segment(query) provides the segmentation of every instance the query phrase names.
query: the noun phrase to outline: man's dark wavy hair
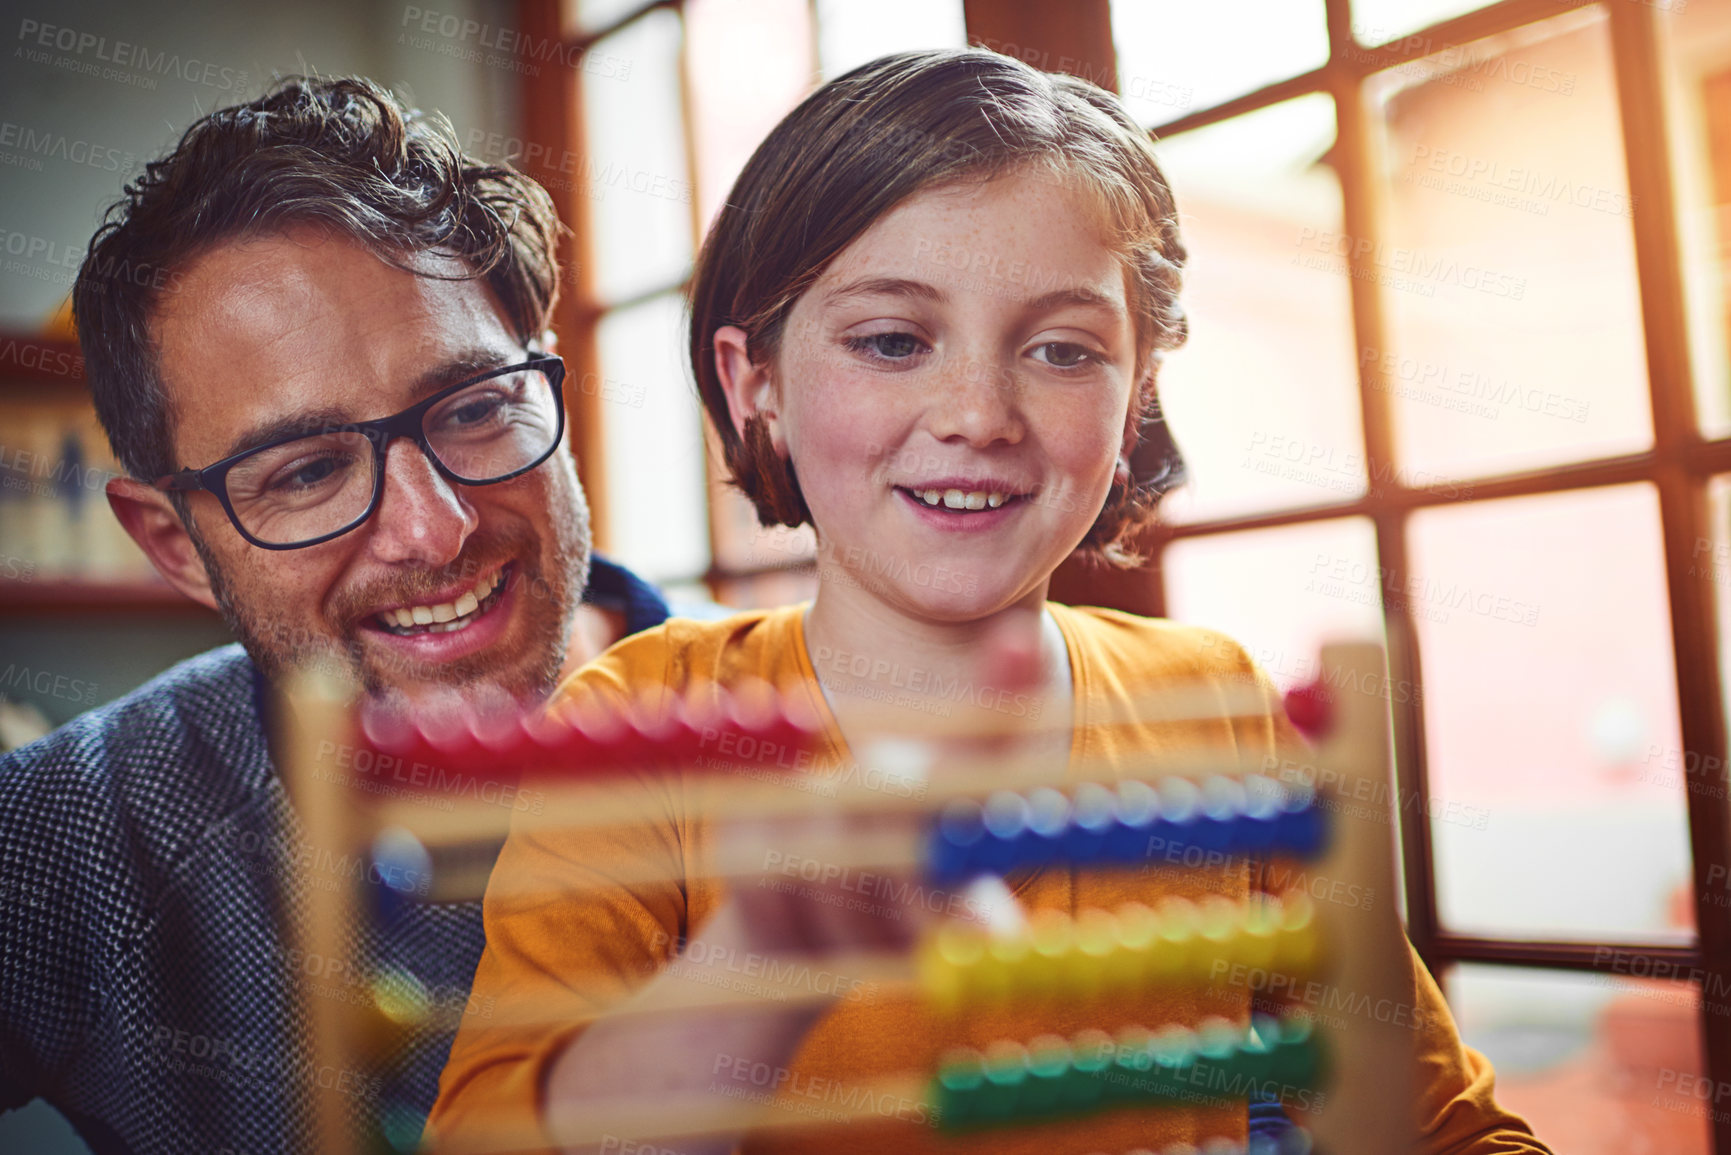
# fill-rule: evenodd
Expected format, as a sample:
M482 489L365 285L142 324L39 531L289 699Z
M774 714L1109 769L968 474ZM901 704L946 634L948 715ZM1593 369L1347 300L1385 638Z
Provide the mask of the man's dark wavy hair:
M162 379L150 325L165 294L174 292L186 263L219 244L312 223L348 237L399 268L415 253L453 254L494 292L513 334L527 345L545 331L559 286L556 245L561 228L551 198L538 184L507 166L483 164L463 155L449 121L410 109L370 79L290 77L251 103L216 110L190 126L170 155L150 163L108 210L92 241L73 289L74 316L97 412L119 461L135 477L148 480L180 467L171 460L173 408Z

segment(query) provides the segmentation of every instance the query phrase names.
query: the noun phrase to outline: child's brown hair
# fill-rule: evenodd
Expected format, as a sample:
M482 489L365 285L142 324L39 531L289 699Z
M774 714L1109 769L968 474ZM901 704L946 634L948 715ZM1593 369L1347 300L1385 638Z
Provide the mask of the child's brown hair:
M1159 414L1153 381L1160 353L1183 343L1188 323L1177 300L1185 251L1179 238L1173 199L1147 136L1110 93L1077 78L1042 73L1013 58L980 49L899 53L871 62L821 87L776 126L746 164L704 243L692 281L690 357L701 397L720 438L733 482L751 499L763 524L797 526L811 519L791 463L778 459L761 417L736 432L715 366L714 335L719 327L736 325L748 333L748 354L757 365L775 358L790 309L833 259L895 205L928 187L1035 166L1086 184L1098 197L1126 270L1136 336L1139 389L1131 404L1142 435L1128 479L1119 476L1081 547L1122 565L1135 561L1124 542L1150 515L1160 495L1182 478L1182 462Z

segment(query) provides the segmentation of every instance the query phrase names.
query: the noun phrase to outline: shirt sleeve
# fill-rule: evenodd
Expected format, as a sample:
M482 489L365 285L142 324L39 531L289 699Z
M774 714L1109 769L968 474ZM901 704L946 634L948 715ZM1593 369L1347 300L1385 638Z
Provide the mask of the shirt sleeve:
M1421 1140L1417 1150L1425 1155L1552 1155L1551 1149L1538 1140L1521 1117L1502 1108L1494 1098L1495 1073L1488 1059L1462 1043L1443 994L1415 951L1412 958L1418 1026L1416 1075L1418 1123Z
M66 836L72 826L98 840L108 833L100 803L88 793L84 779L73 769L77 752L66 731L0 758L0 904L6 922L0 929L0 1113L21 1107L52 1088L85 1042L101 987L90 932L99 923L81 864L97 860L90 841Z

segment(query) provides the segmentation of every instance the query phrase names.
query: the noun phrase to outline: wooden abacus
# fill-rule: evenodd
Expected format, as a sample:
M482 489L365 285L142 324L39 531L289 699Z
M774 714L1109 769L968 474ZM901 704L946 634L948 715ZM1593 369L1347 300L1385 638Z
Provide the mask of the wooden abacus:
M1395 893L1393 787L1384 699L1371 693L1289 695L1289 713L1319 736L1311 780L1297 783L1265 773L1269 767L1204 749L1115 768L1109 785L1071 767L951 758L919 791L788 789L796 775L732 780L710 793L710 817L796 815L816 807L911 812L926 819L918 833L823 849L826 861L881 868L921 868L935 884L1058 864L1081 870L1145 866L1150 845L1219 856L1303 861L1312 873L1389 897ZM286 774L310 836L338 854L372 858L377 875L432 869L432 897L479 896L487 869L464 864L463 848L502 837L512 809L459 792L447 809L364 794L333 763L439 767L426 786L496 782L505 790L522 767L536 767L544 799L538 813L516 812L518 827L604 827L637 818L608 783L621 770L700 768L719 745L793 751L810 744L815 723L759 694L732 710L679 713L647 730L626 719L545 714L411 724L354 710L339 689L310 678L290 693ZM1078 913L1038 912L1020 931L995 933L961 923L939 926L912 955L847 959L847 973L913 985L951 1022L982 1009L1218 983L1222 974L1279 976L1274 989L1324 979L1358 1006L1405 1005L1414 997L1408 949L1393 904L1318 903L1301 891L1269 900L1182 902ZM1409 1025L1357 1014L1341 1030L1323 1031L1298 1013L1241 1024L1151 1024L950 1049L936 1071L911 1071L887 1081L896 1094L924 1099L945 1128L966 1132L1181 1100L1187 1086L1327 1088L1326 1107L1303 1120L1318 1149L1331 1155L1393 1155L1413 1149L1413 1034ZM363 1068L400 1026L442 1013L413 997L414 976L378 975L364 1014L324 998L310 1001L307 1017L320 1069ZM665 1139L738 1129L812 1124L803 1115L710 1099L616 1112L556 1137L570 1145L610 1138ZM309 957L342 957L345 932L378 896L413 901L354 881L310 891L298 937ZM1177 686L1135 709L1139 721L1267 712L1259 689L1227 697ZM1384 669L1380 646L1325 647L1322 686L1380 685ZM342 1096L321 1093L314 1104L318 1150L336 1155L360 1149ZM815 996L766 984L751 993L695 987L681 1007ZM753 874L761 859L717 862L718 873ZM536 1136L500 1133L492 1151L531 1145ZM925 774L916 750L908 774Z

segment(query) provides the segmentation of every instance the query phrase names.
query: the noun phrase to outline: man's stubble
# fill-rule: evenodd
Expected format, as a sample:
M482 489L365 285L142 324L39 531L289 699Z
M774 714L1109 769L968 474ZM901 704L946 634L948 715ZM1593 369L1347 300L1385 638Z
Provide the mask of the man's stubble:
M405 685L456 691L470 704L481 707L542 701L557 684L589 570L591 547L588 505L568 458L556 458L545 464L560 475L551 486L549 516L540 533L553 535L543 549L540 535L522 525L503 532L478 528L450 566L405 571L391 579L338 593L329 607L337 634L334 639L269 612L270 597L250 597L209 547L190 515L182 519L206 570L214 599L226 624L267 679L277 685L292 671L317 667L363 689L370 697L385 703L408 700ZM512 555L519 563L509 582L521 603L532 658L516 667L516 655L486 652L443 664L401 662L370 649L358 633L365 607L393 597L409 600L478 576L496 559Z

